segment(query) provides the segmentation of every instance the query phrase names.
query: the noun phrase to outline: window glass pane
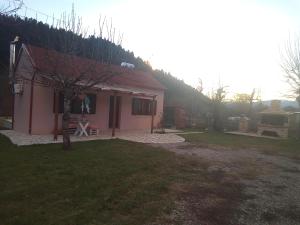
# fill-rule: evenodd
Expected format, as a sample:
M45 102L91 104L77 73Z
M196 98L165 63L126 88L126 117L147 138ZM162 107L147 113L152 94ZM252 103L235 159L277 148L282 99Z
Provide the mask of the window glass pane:
M96 94L86 94L83 99L80 99L78 98L73 101L72 102L72 106L75 107L71 109L73 109L72 113L77 114L82 114L80 113L87 114L95 114L96 112Z
M132 105L132 114L136 115L137 114L139 113L139 109L140 105L139 103L139 99L135 98L133 98Z
M133 98L132 101L132 114L135 115L152 115L152 101L151 99ZM154 114L156 114L156 100L154 103Z
M86 94L86 95L82 101L80 98L77 98L71 101L71 113L74 114L82 114L80 113L89 114L95 114L96 112L96 94ZM64 96L60 91L59 96L59 113L63 113L64 107ZM53 107L54 109L56 108L54 107Z
M82 109L82 100L78 98L77 98L73 100L72 99L71 106L71 113L74 114L81 114L82 112L81 107Z

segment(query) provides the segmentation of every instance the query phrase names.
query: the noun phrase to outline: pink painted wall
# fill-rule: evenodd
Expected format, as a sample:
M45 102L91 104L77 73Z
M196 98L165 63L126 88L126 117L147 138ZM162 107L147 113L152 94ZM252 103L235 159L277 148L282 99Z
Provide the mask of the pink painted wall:
M132 115L132 98L136 97L135 96L129 95L122 95L121 106L121 116L120 129L126 130L143 129L149 129L150 131L151 125L151 115ZM149 90L146 92L157 95L156 99L157 101L157 109L156 114L154 118L154 127L157 127L162 117L163 109L163 91L153 91Z
M50 134L54 132L55 115L53 111L54 101L54 90L48 87L35 86L34 90L33 111L33 115L32 134ZM89 120L91 124L98 127L102 130L107 129L108 125L108 103L109 95L104 93L97 93L96 114L86 115L87 119ZM58 124L58 128L61 129L62 114L59 114ZM82 116L77 114L73 114L72 117L76 117L80 118Z
M44 87L36 83L34 85L33 105L32 126L32 134L51 134L54 130L54 115L53 111L54 99L54 91L49 87ZM150 130L151 124L151 115L132 115L132 99L134 96L127 94L120 94L117 96L121 96L120 123L120 130L133 130L146 129ZM97 95L96 110L96 114L86 115L91 124L99 128L104 131L109 129L109 98L112 93L110 92L98 92ZM23 95L19 97L16 97L15 118L15 130L21 132L28 133L29 123L30 83L25 86ZM163 108L163 91L152 91L153 94L157 94L157 112L154 118L154 126L157 126L162 116ZM59 115L59 130L61 127L61 115ZM72 117L80 117L80 115L73 114Z
M25 83L24 86L24 90L22 95L15 95L14 110L14 130L20 132L24 133L28 133L29 125L30 98L30 83Z
M29 58L27 54L22 54L22 56L19 61L17 69L15 73L17 78L21 79L23 80L23 84L24 90L22 95L15 95L14 110L14 130L24 133L28 133L29 127L29 122L30 100L30 94L31 88L30 81L32 77L33 73L33 68L30 62Z
M33 92L32 130L32 134L52 134L54 131L54 114L53 110L54 100L54 91L52 88L43 86L39 81L43 81L40 76L36 75ZM146 129L150 131L151 125L151 115L132 115L132 99L134 96L127 94L119 94L121 97L120 122L120 130L133 130ZM15 119L14 130L24 133L28 133L29 125L30 99L31 84L29 80L24 83L24 94L15 96L15 109L14 113ZM90 123L104 131L109 129L109 102L110 96L114 93L105 91L97 92L96 114L86 116ZM26 54L24 54L19 63L17 74L19 78L31 79L33 75L33 70L29 60ZM157 95L156 99L157 101L157 112L154 119L154 128L158 125L162 117L164 92L155 90L144 90L148 93ZM61 129L61 115L59 115L59 129ZM71 115L74 117L80 117L80 115Z
M48 134L53 132L54 130L54 119L53 106L54 90L49 87L44 87L37 84L35 84L34 87L33 102L32 123L32 134Z
M54 129L53 97L54 93L50 88L40 87L35 87L34 92L33 119L32 134L46 134L53 133ZM132 100L133 96L126 94L120 94L117 96L121 96L120 123L120 130L133 130L146 129L150 130L151 124L151 116L137 115L132 115L131 111L132 109ZM86 115L87 118L93 126L99 127L102 131L109 130L109 98L112 93L108 92L98 92L97 95L96 110L96 114ZM155 92L158 94L157 101L157 112L154 121L154 127L160 122L163 110L163 92ZM61 114L59 117L59 128L61 128ZM71 116L80 118L80 115L75 114Z

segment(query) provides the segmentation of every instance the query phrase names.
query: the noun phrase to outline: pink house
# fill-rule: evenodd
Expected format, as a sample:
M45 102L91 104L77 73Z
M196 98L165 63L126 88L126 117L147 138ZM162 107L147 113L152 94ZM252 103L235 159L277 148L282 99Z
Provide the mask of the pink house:
M159 126L163 115L164 87L154 77L151 73L142 72L135 69L111 65L110 69L114 75L104 82L95 85L86 91L84 99L78 99L71 103L71 109L72 117L77 118L84 116L93 127L97 127L100 131L100 136L102 131L117 132L123 130L147 130L152 132L154 128ZM61 129L63 96L50 85L45 74L49 74L55 65L51 64L50 60L46 60L46 55L48 58L49 50L29 45L22 45L20 49L17 57L14 57L15 47L12 43L11 50L11 66L15 89L14 100L13 128L15 131L30 134L57 134ZM73 67L90 65L91 60L84 58L76 57L74 65L63 62L58 68L67 73L71 71ZM94 63L95 69L92 71L101 73L106 64ZM52 57L59 58L64 56L64 54L51 50Z

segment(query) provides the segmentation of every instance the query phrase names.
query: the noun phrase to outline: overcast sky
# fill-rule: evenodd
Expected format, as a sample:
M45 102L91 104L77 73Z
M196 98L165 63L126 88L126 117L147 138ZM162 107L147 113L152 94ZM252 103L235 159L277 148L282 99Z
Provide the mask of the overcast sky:
M220 78L223 85L229 86L228 90L231 94L244 92L250 93L253 88L259 88L263 99L283 98L288 88L284 81L283 74L280 68L280 51L289 38L299 34L300 10L300 1L296 0L225 0L210 0L204 1L194 0L111 0L107 1L95 0L54 0L50 1L30 0L24 0L27 6L50 15L54 14L58 18L63 11L69 11L74 1L76 13L82 15L85 24L92 30L97 23L100 14L113 18L113 24L124 33L123 47L132 51L145 60L149 60L153 68L163 69L196 88L199 78L203 79L204 93L216 87Z

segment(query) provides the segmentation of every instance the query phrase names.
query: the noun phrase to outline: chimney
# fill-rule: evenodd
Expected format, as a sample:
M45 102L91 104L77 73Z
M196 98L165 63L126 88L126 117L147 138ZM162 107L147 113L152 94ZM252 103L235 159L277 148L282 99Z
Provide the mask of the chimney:
M10 83L14 83L15 81L15 74L14 74L17 52L18 52L20 47L19 36L16 36L14 40L10 44L10 60L9 75Z

